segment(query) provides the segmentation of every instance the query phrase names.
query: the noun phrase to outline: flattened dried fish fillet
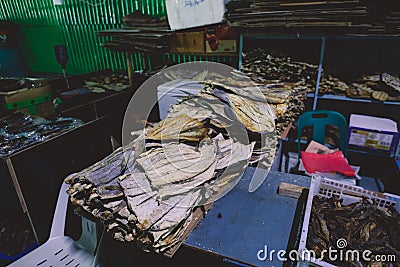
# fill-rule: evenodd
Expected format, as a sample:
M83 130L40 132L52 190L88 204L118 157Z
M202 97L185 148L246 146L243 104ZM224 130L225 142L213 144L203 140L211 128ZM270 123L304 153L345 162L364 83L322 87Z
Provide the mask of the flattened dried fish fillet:
M166 183L162 185L157 187L158 194L163 198L173 195L181 194L189 192L193 190L198 186L201 185L206 182L213 178L217 163L217 159L215 159L214 163L205 170L205 171L198 174L190 179L183 182L178 183L174 184L170 183Z
M231 151L229 155L225 155L219 159L217 165L216 164L216 169L222 169L241 161L249 159L252 153L255 142L252 142L252 143L248 145L244 145L238 142L234 142L232 145Z
M194 152L197 156L193 158L186 159L184 156L182 161L176 161L172 164L167 165L163 164L164 168L159 168L158 162L153 163L152 158L148 156L142 157L136 161L141 165L149 179L152 186L159 187L166 184L171 183L178 183L176 182L187 180L197 175L205 170L209 168L214 161L216 156L214 144L213 142L210 143L205 143L200 147L198 152ZM169 161L169 155L163 152L164 160ZM179 145L176 145L176 149L179 150Z
M246 160L229 166L224 172L222 176L218 177L216 180L211 183L211 189L215 192L212 197L215 199L218 199L222 193L227 192L225 191L230 189L226 187L230 184L231 187L237 184L236 183L240 179L243 174L244 171L248 164L248 160Z
M158 202L155 198L151 198L144 202L136 206L134 206L133 210L138 220L137 227L142 231L148 230L151 226L157 222L175 206L182 200L184 196L178 195L168 199L168 204L166 201ZM131 202L128 202L130 205L131 207Z
M275 126L274 122L274 118L272 112L267 103L253 101L233 94L227 94L228 98L231 103L232 108L236 114L238 119L242 122L245 127L254 132L270 132L274 131Z
M146 173L137 172L135 173L127 174L122 177L120 177L119 182L120 185L124 190L129 189L140 189L144 192L152 192L151 187L149 182L145 174Z
M196 118L192 118L185 114L175 117L168 117L155 125L155 126L146 132L146 138L152 140L178 140L199 141L204 138L208 131L200 121Z
M133 195L126 195L127 200L129 208L133 211L135 210L135 207L140 205L149 200L154 199L157 197L157 193L155 192L142 192L144 193Z
M71 175L64 181L69 184L77 180L87 180L91 182L96 185L107 183L119 175L122 171L122 167L123 157L121 156L123 151L121 147L114 152L102 160L89 167L78 173Z
M192 208L196 206L199 202L200 198L200 190L186 194L179 203L179 205L170 210L163 218L164 219L159 221L151 227L151 231L158 231L168 229L179 224L183 220L187 218L190 213Z

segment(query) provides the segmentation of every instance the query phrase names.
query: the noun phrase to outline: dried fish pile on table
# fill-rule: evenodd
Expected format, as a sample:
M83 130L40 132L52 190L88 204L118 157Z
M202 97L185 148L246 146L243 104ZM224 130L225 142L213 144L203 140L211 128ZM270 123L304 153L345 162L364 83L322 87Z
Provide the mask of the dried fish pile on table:
M400 216L392 206L387 212L377 208L376 204L370 199L365 198L361 201L346 206L342 205L342 201L336 197L328 199L321 197L315 196L313 200L307 243L307 248L314 250L319 258L322 250L328 250L329 247L336 248L338 239L345 239L347 242L346 250L358 250L362 256L363 251L368 250L372 251L371 259L375 255L394 255L398 260L400 256ZM340 266L371 266L371 262L365 262L360 255L360 261L332 262ZM399 266L399 261L383 263L382 261L383 266ZM329 261L326 253L324 261Z
M185 101L172 107L169 117L174 117L178 115L185 114L192 116L201 120L206 120L208 126L220 133L224 133L226 137L233 136L240 140L244 138L243 143L250 142L255 142L254 150L250 159L250 163L266 169L270 168L276 153L277 139L275 128L274 114L265 98L260 90L247 78L240 80L241 75L238 71L235 75L239 80L225 77L215 73L208 74L208 79L204 81L205 87L203 91L197 95L188 97Z
M257 99L251 90L238 90L229 83L219 83L208 81L204 90L200 94L189 96L180 103L172 106L168 118L148 127L143 131L133 132L134 140L127 146L117 150L106 158L82 171L67 178L66 181L70 186L67 193L71 196L71 201L104 222L108 231L119 241L134 242L147 251L164 252L182 241L185 229L194 220L193 213L198 207L215 200L237 183L248 164L259 162L262 167L270 168L275 155L277 142L274 130L274 119L265 100Z
M122 91L130 87L129 81L127 76L123 75L115 74L111 74L113 75L103 76L97 76L85 81L84 82L83 88L85 88L89 90L94 93L103 93L109 90L112 91L118 91L116 92Z
M257 49L246 53L244 58L241 71L251 78L257 85L275 113L276 119L276 131L279 136L289 124L297 119L298 115L304 111L307 92L312 92L315 86L317 70L317 66L308 63L292 61L289 57L279 56L267 53L261 49Z
M293 61L291 58L275 52L267 53L264 49L259 48L248 52L244 56L241 71L253 79L255 82L262 83L273 81L288 82L297 82L301 81L310 85L310 87L314 87L316 81L318 66L310 63Z
M16 152L26 148L32 145L46 140L50 138L77 127L81 126L84 123L79 120L72 118L62 118L62 117L51 120L39 117L26 115L24 113L16 111L0 121L0 156L3 157L8 156Z

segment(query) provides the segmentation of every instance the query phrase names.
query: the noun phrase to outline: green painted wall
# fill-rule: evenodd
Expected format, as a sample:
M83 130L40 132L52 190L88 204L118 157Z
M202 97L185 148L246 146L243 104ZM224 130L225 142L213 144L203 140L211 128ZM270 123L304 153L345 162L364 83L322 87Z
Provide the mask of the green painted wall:
M0 20L8 20L17 23L21 29L19 36L24 57L32 71L40 72L61 73L61 68L56 62L53 50L54 45L66 44L69 54L69 59L66 71L71 74L84 73L109 68L115 70L126 69L124 54L109 51L101 47L101 43L106 42L106 37L99 37L95 34L101 30L107 29L122 28L121 17L138 10L150 15L162 16L166 13L164 0L64 0L62 5L54 5L52 0L0 0ZM132 55L134 68L140 69L142 65L141 55Z

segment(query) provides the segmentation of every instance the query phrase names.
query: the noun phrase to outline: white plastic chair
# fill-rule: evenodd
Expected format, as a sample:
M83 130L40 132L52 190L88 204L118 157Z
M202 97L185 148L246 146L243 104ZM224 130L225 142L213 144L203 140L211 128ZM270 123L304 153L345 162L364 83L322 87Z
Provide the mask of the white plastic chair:
M95 254L97 243L97 228L95 223L82 217L82 234L79 240L75 241L70 237L64 235L65 226L68 202L69 202L68 195L66 192L68 185L63 183L60 190L51 228L50 237L45 243L26 255L7 266L12 267L59 267L63 266L74 267L87 267L98 266Z

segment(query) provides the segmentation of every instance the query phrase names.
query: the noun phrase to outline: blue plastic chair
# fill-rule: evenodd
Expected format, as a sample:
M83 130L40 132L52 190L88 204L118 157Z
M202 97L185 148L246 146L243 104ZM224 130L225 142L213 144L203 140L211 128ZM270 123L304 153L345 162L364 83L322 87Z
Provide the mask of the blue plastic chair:
M301 159L301 141L300 143L303 128L309 126L313 126L313 135L312 140L325 145L325 129L327 125L332 125L337 127L339 132L339 148L343 153L346 157L347 147L347 136L348 128L346 118L341 114L335 111L327 110L316 110L305 112L299 116L298 123L298 155Z

